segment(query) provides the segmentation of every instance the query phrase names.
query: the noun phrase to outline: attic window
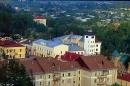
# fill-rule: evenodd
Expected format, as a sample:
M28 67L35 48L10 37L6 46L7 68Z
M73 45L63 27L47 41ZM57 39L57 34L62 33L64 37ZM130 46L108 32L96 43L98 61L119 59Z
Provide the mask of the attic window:
M88 38L88 36L85 37Z
M52 63L52 66L55 67L56 66L55 63Z
M102 65L104 65L104 61L102 61Z

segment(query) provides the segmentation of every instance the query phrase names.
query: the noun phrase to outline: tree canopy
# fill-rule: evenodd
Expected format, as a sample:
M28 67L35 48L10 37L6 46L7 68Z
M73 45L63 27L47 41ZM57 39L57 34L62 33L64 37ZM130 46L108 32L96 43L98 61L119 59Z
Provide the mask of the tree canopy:
M15 61L16 60L11 59L9 60L3 61L5 62L1 65L2 67L0 69L0 75L1 73L0 80L0 85L3 86L8 86L6 85L11 86L33 86L32 80L30 76L26 73L24 66Z

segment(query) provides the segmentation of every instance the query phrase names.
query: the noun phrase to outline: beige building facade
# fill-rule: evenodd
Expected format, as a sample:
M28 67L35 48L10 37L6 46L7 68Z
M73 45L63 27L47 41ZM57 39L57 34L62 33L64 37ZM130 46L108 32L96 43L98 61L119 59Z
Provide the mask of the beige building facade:
M78 60L72 61L67 61L59 60L52 58L36 58L31 60L31 62L28 60L22 60L20 61L25 67L28 72L30 72L30 68L31 70L32 76L35 86L110 86L114 83L117 82L117 69L108 61L100 56L87 56L87 57L82 56L77 59ZM94 60L97 59L99 60ZM92 63L95 62L97 63Z
M41 41L41 42L34 42L32 46L32 54L36 56L39 56L39 57L55 57L56 55L64 55L66 51L68 51L68 46L63 44L56 44L56 45L53 45L51 46L51 45L48 45L49 43L44 43L44 41L42 39L40 40L39 41ZM38 41L38 40L37 41Z

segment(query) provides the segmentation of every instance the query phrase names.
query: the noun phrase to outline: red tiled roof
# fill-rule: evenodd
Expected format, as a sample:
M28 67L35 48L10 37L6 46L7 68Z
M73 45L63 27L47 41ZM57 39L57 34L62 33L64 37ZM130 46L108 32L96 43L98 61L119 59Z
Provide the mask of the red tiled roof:
M26 70L30 75L30 73L33 74L48 73L49 73L61 71L67 71L79 69L83 69L91 71L107 69L110 69L115 68L113 64L112 64L103 57L104 56L99 55L97 56L81 56L77 59L72 61L68 61L58 60L54 58L41 58L35 57L22 59L18 59L17 61L25 66Z
M70 61L77 59L79 56L80 58L80 55L73 53L70 52L66 52L62 57L63 60Z
M126 73L127 74L122 74L122 76L118 76L118 79L124 80L130 82L130 74Z
M24 47L22 45L13 41L9 40L0 40L0 46L7 47Z
M34 16L34 19L44 19L44 17L42 16Z
M80 67L79 63L75 61L71 62L67 62L58 60L53 58L35 58L29 59L25 58L27 59L22 59L18 61L25 66L27 72L30 73L30 72L34 74L43 73L48 73L58 71L75 70L73 69L79 68L80 68Z
M115 68L115 67L111 62L106 59L105 58L104 56L100 55L97 55L93 56L81 56L80 58L84 63L89 70L98 70L111 69Z

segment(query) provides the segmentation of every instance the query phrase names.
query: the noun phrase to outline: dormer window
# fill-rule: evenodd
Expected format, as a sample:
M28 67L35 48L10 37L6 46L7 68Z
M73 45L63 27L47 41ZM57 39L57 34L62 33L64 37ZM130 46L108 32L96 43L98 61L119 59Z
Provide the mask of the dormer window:
M85 37L88 38L88 36Z

